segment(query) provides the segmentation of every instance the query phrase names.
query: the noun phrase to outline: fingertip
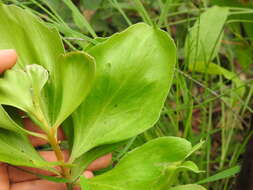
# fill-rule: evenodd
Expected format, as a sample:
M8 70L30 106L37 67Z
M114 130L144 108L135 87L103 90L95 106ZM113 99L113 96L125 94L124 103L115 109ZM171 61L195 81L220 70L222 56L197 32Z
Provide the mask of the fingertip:
M93 172L87 170L82 174L88 179L95 177L94 176Z
M13 49L7 49L5 50L0 50L0 73L1 73L6 70L11 68L16 64L17 60L17 54L15 50Z

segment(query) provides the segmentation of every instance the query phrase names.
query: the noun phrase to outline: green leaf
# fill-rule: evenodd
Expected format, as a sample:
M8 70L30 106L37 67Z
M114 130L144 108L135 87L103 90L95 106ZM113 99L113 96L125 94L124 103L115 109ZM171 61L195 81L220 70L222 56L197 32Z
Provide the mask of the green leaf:
M48 103L54 102L53 107L47 109L49 110L54 110L50 117L52 121L51 122L54 126L58 126L78 107L85 98L89 92L91 88L93 81L95 77L95 60L90 56L86 53L82 52L73 52L61 56L59 60L60 64L56 64L56 72L54 78L54 93L52 96L48 95L48 98L53 97L53 99Z
M156 182L161 179L161 176L166 175L165 171L169 164L175 164L182 161L192 148L191 144L187 141L181 138L175 137L162 137L157 139L152 140L140 147L135 149L124 156L115 168L110 171L106 173L89 180L90 185L92 190L148 190L157 190ZM165 182L167 182L165 177ZM160 180L160 184L162 183Z
M18 108L31 114L33 114L37 108L34 103L37 99L39 95L41 90L47 81L48 75L47 71L42 67L38 65L27 65L24 70L20 69L14 69L6 71L3 78L0 78L0 104L9 105Z
M1 129L0 130L0 161L3 162L15 165L32 167L50 169L46 167L48 167L56 165L60 163L51 163L46 161L40 157L40 156L28 140L26 136L15 133L7 130Z
M41 105L42 101L41 96L41 91L48 79L48 74L46 70L42 67L38 65L26 65L24 69L15 68L10 70L8 70L4 73L4 77L0 79L0 104L12 106L24 111L27 112L30 117L34 119L34 121L45 131L49 130L43 124L41 113Z
M211 62L218 52L222 37L223 32L223 28L229 14L229 9L222 7L215 6L209 9L200 15L199 21L198 19L192 28L191 28L189 33L186 39L185 48L185 53L186 59L189 63L193 63L198 64L198 62L202 62L206 63Z
M141 133L155 124L158 119L172 81L176 59L176 48L171 38L165 32L142 23L133 26L122 32L114 35L108 39L91 48L89 52L96 60L97 64L96 71L96 79L89 95L73 115L74 129L74 141L71 159L72 161L89 150L99 145L106 144L110 144L124 140Z
M189 170L195 173L200 173L204 171L199 170L198 166L193 162L191 161L186 161L184 162L180 165L178 167L179 170Z
M182 185L171 188L168 190L207 190L205 188L199 185L193 184L190 184L186 185Z

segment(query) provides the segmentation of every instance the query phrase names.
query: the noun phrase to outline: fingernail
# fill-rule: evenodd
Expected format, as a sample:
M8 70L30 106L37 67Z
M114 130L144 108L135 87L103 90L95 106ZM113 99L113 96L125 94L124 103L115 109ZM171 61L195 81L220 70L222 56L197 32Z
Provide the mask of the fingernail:
M16 50L14 49L2 49L4 50L0 50L0 54L16 54Z

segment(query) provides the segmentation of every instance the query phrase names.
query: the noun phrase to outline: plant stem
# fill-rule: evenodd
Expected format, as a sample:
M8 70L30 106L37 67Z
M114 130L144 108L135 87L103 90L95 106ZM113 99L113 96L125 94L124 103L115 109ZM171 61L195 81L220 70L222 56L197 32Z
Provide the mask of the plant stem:
M48 134L48 138L50 145L51 143L52 149L53 149L58 161L62 163L66 162L65 161L63 153L60 148L57 138L57 135L54 134L57 134L54 128L53 127L50 134ZM69 169L67 168L62 165L60 166L61 170L62 176L68 179L69 177L70 179L70 176Z
M61 173L62 177L64 177L68 179L70 178L70 171L68 167L64 166L65 161L63 153L61 150L58 140L57 127L50 127L50 126L45 118L45 117L42 110L41 109L39 96L38 95L36 96L35 94L34 99L35 106L37 113L36 111L35 118L42 124L40 125L41 129L47 134L48 143L49 142L53 150L58 161L59 162L60 162Z

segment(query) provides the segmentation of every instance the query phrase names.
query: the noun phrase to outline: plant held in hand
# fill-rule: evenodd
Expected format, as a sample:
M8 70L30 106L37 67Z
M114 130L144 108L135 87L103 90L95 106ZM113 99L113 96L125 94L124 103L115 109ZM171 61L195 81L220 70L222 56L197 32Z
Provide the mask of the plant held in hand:
M152 127L158 119L173 78L174 67L176 62L176 50L173 40L163 31L142 23L134 25L124 31L92 45L88 49L81 51L66 53L59 34L54 28L50 28L27 10L21 9L17 7L0 4L0 49L15 49L20 57L17 65L3 74L0 79L0 161L19 166L25 166L44 169L55 173L61 178L46 178L50 180L72 184L76 181L88 165L97 158L113 150L130 138L139 134ZM193 162L184 160L197 148L184 139L173 137L163 137L151 141L125 155L114 169L90 180L81 179L81 185L87 189L98 190L127 190L168 189L174 185L179 171L184 169L199 172L198 168ZM46 162L35 150L27 139L28 134L48 141L58 160L57 162ZM63 126L68 139L68 143L71 154L69 160L65 163L60 144L57 139L59 126ZM20 116L14 110L20 110L26 113L29 118L40 127L44 134L29 131L23 127ZM202 189L197 185L191 185L192 189ZM185 189L185 186L179 186L174 189ZM53 168L60 165L60 172Z

